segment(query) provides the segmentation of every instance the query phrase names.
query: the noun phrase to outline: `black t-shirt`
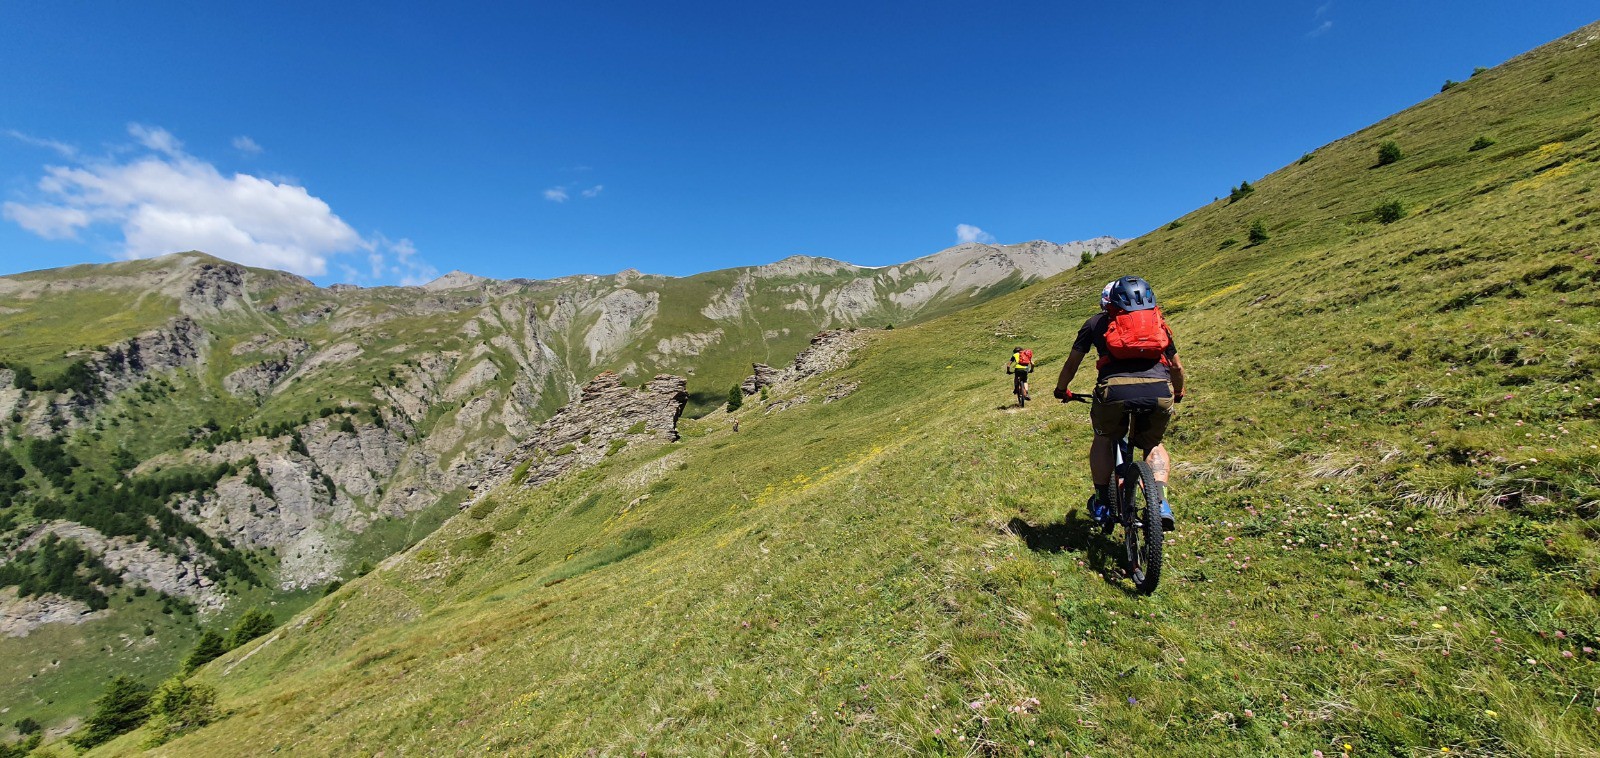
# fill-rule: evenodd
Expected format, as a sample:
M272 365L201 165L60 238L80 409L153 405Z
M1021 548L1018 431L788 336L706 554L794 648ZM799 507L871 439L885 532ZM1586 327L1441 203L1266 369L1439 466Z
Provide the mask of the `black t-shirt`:
M1164 361L1151 359L1137 359L1121 360L1111 357L1099 370L1099 378L1104 379L1110 376L1123 376L1171 380L1170 370ZM1110 315L1103 310L1088 319L1080 330L1072 346L1072 350L1087 354L1092 345L1100 358L1110 357L1105 337L1110 321ZM1169 330L1170 345L1165 352L1167 360L1172 360L1177 354L1176 343Z

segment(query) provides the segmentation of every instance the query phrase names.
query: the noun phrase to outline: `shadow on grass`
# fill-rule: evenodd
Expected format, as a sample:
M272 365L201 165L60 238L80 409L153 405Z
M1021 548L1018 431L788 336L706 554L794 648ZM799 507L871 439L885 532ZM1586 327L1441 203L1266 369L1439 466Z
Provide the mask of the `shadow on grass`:
M1100 526L1084 516L1079 510L1072 510L1058 523L1035 526L1019 517L1014 517L1008 524L1009 529L1020 538L1029 549L1041 553L1051 554L1075 551L1084 555L1086 568L1099 574L1108 582L1131 594L1137 594L1133 588L1122 581L1126 577L1121 564L1122 546L1115 532L1106 535Z

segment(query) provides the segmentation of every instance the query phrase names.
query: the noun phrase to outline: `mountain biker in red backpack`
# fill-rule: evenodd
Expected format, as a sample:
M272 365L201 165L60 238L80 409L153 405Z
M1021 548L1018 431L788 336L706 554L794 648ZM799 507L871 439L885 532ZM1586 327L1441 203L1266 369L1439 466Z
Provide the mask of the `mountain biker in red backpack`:
M1091 346L1096 349L1098 377L1092 398L1091 419L1094 432L1089 458L1096 495L1089 500L1090 516L1101 523L1112 517L1109 491L1116 442L1128 431L1126 409L1145 410L1144 420L1133 431L1131 442L1145 452L1157 483L1164 531L1176 528L1166 494L1170 460L1162 441L1174 405L1185 397L1185 376L1171 331L1160 312L1151 286L1140 277L1126 276L1108 283L1101 293L1101 311L1085 321L1059 376L1053 396L1066 402L1074 397L1069 386Z
M1014 394L1021 394L1025 400L1032 400L1028 378L1034 367L1033 350L1020 347L1015 347L1006 365L1006 372L1014 376Z

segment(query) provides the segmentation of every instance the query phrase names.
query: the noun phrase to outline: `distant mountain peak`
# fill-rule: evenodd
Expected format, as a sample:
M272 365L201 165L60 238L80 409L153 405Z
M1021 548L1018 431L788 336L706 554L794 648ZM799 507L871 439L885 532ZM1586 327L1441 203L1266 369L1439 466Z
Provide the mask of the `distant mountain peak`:
M774 278L816 273L830 274L845 270L855 270L861 268L849 263L829 258L799 254L795 254L775 262L756 267L753 273L759 278Z
M423 290L436 291L450 290L476 287L495 281L489 278L471 274L458 270L453 270L421 286Z

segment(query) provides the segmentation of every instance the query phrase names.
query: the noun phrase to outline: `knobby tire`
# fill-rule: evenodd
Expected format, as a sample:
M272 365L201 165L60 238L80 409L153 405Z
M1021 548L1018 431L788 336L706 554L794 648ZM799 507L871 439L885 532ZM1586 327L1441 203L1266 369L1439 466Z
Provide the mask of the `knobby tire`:
M1138 591L1143 594L1152 594L1159 583L1163 562L1164 535L1160 517L1160 501L1153 473L1147 462L1137 461L1126 464L1119 493L1122 499L1129 576L1134 582Z

